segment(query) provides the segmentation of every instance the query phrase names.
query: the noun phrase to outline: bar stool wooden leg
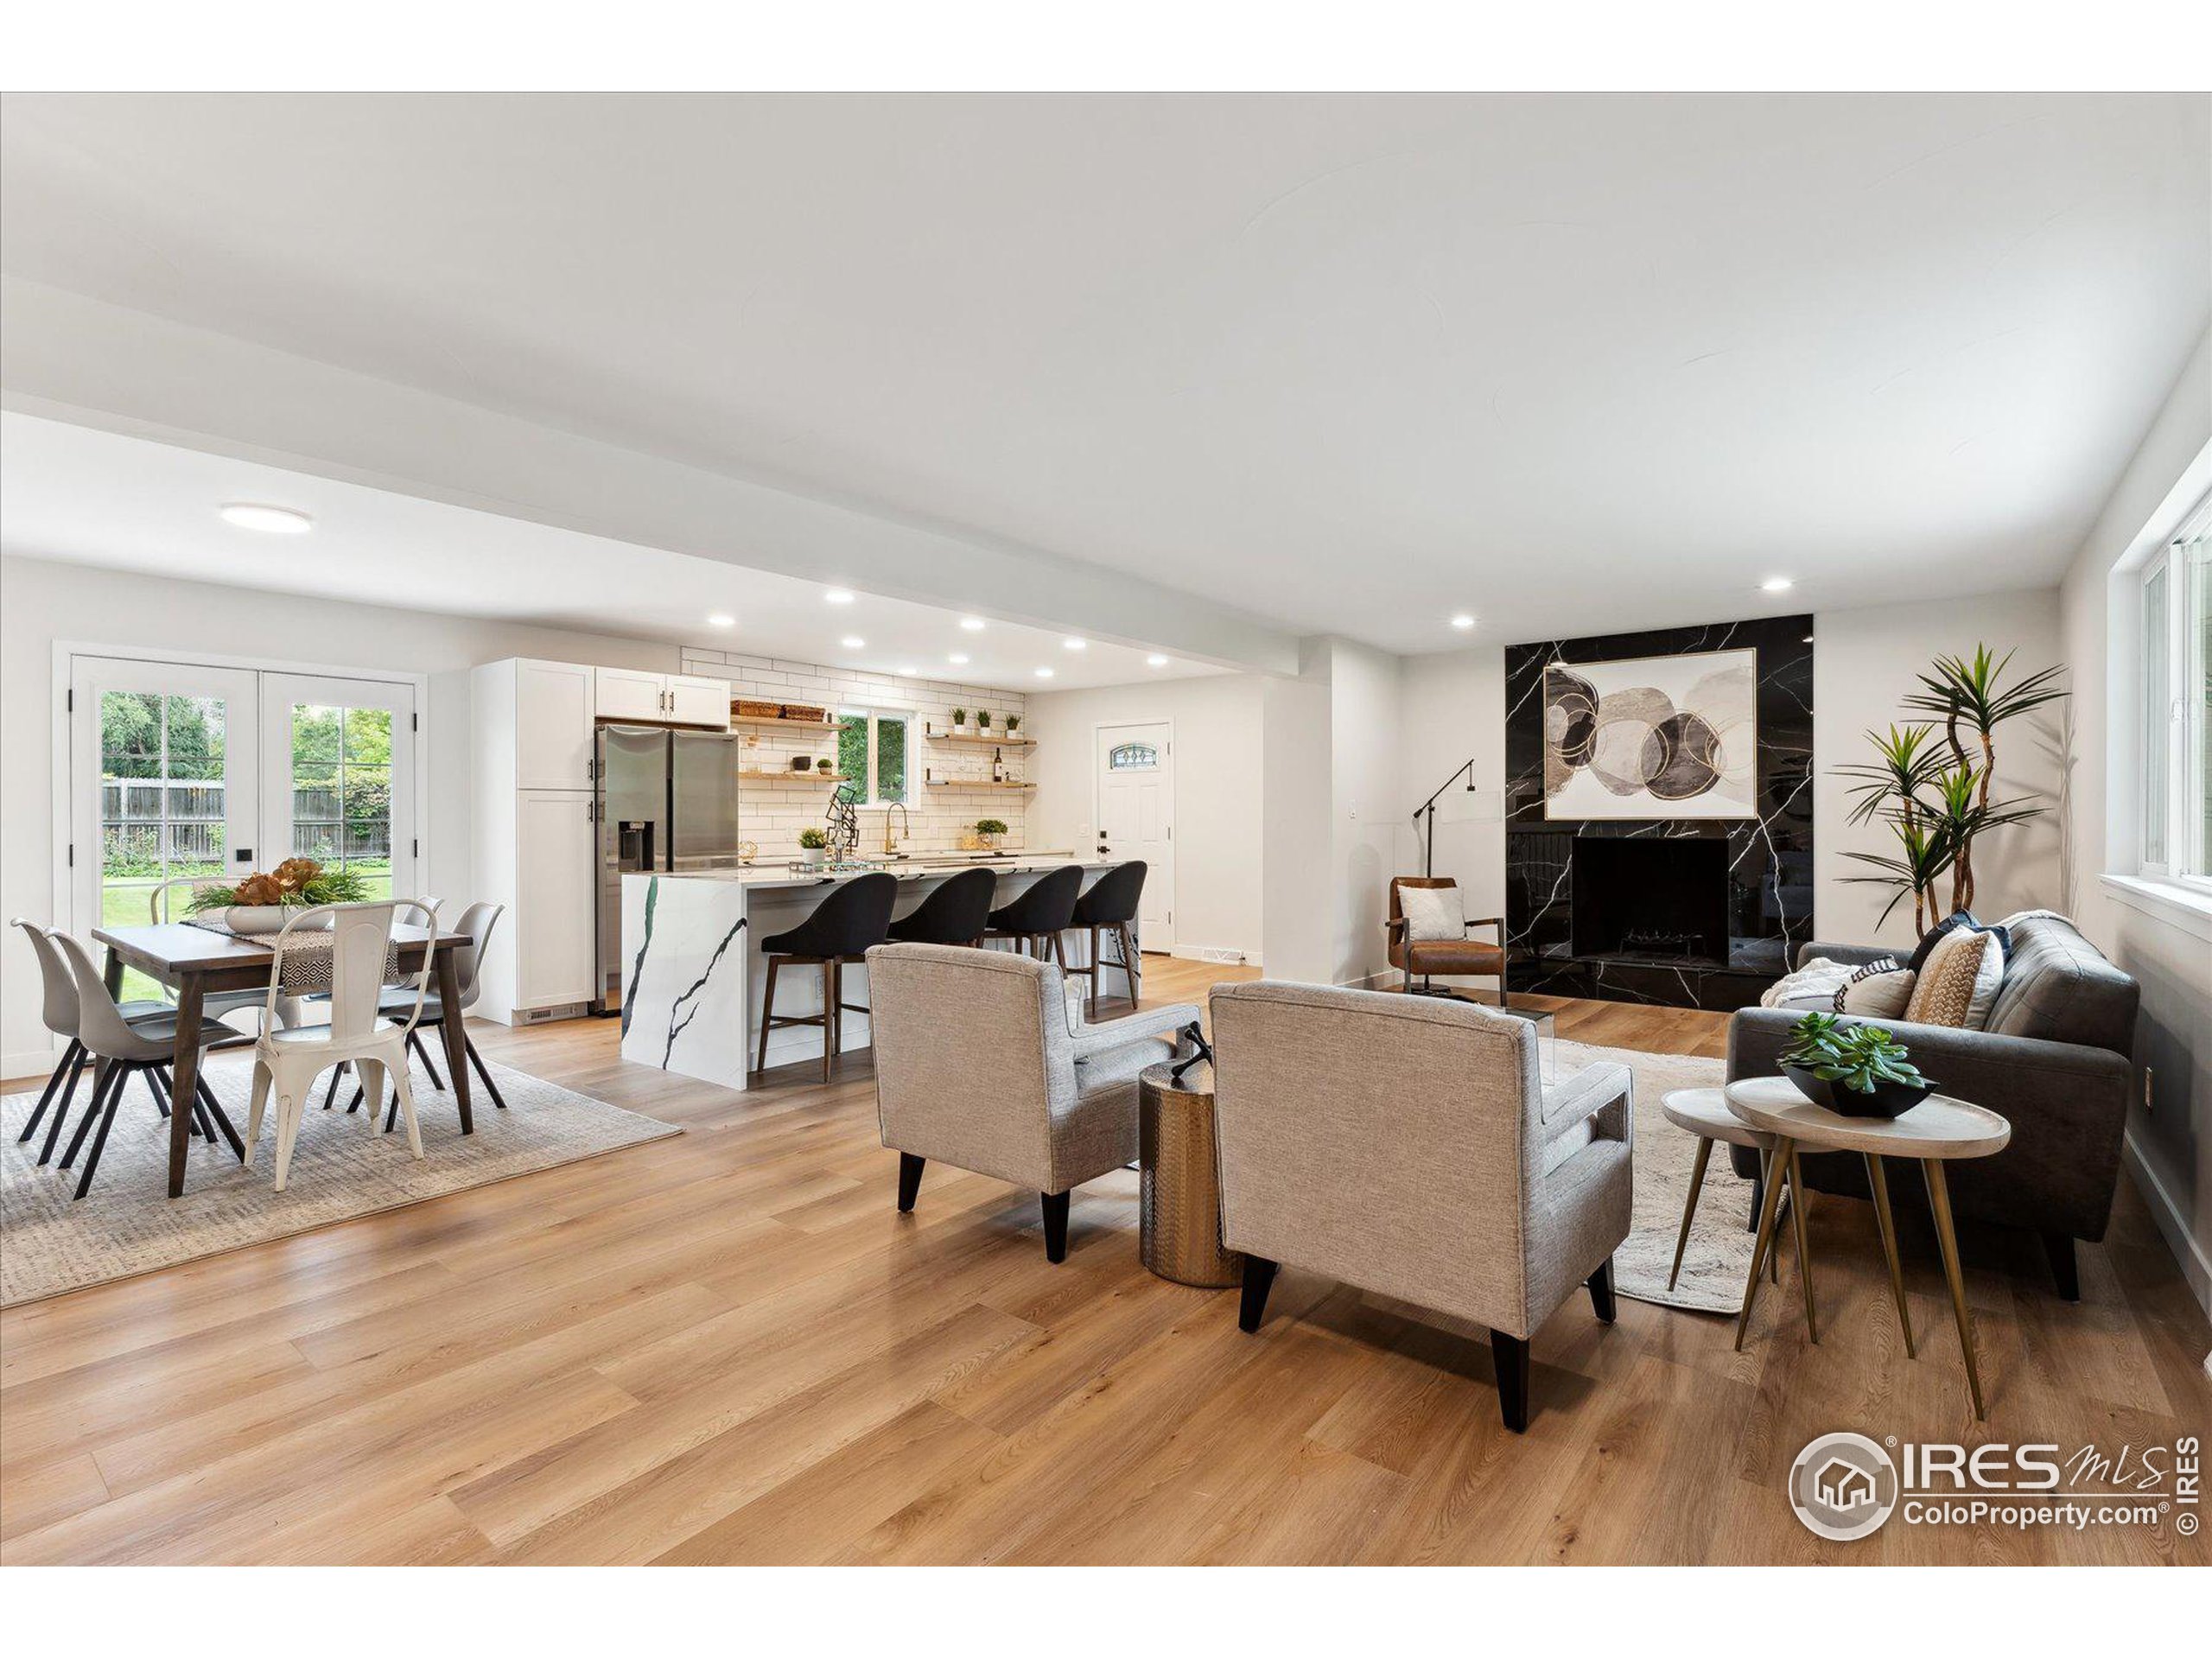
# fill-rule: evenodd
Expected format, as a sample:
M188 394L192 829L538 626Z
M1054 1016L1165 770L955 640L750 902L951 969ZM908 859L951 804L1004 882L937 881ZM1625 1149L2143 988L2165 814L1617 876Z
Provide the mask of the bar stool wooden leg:
M1936 1222L1939 1244L1963 1352L1975 1416L1980 1421L1986 1415L1975 1354L1972 1320L1966 1295L1943 1169L1940 1160L1922 1160L1922 1166Z
M1102 929L1096 925L1088 928L1089 943L1088 971L1090 981L1090 994L1089 1003L1090 1014L1095 1018L1097 1013L1101 983L1101 946Z
M824 996L823 1027L824 1043L822 1078L825 1084L831 1081L833 1065L839 1044L842 1010L841 1008L840 963L833 957L823 963L823 978Z
M1122 961L1133 1007L1141 1000L1141 983L1142 971L1140 952L1135 944L1133 932L1128 923L1117 925L1116 930L1122 954Z
M1881 1238L1908 1358L1916 1357L1892 1215L1889 1201L1882 1158L1866 1154L1866 1162Z
M1713 1143L1709 1138L1699 1136L1692 1178L1681 1220L1667 1287L1671 1292L1675 1287Z
M767 958L767 973L764 989L763 1007L756 1072L765 1072L770 1033L772 1027L774 997L779 963L778 957L772 956Z

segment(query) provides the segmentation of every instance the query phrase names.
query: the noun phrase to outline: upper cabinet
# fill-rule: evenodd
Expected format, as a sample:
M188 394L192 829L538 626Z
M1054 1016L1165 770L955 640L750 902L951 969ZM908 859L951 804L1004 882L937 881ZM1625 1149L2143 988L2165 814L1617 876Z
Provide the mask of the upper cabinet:
M728 682L700 677L658 674L624 669L601 668L596 671L596 713L598 720L677 724L719 731L728 730L730 691Z
M542 790L589 790L593 787L594 672L590 666L524 659L512 664L512 725L515 766L512 778L504 780L505 787Z

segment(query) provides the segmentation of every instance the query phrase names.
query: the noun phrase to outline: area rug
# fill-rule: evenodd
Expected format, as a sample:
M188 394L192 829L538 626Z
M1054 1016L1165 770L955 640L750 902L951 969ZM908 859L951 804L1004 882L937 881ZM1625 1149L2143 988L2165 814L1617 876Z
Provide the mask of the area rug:
M678 1128L494 1064L491 1070L508 1109L495 1109L480 1086L474 1091L474 1134L462 1136L448 1096L435 1093L418 1066L413 1076L426 1157L410 1158L403 1133L372 1134L362 1116L320 1108L320 1093L307 1109L283 1193L273 1190L274 1119L265 1122L251 1164L241 1166L226 1144L194 1140L183 1198L165 1198L168 1132L142 1080L129 1084L89 1194L73 1203L76 1177L57 1167L91 1091L89 1076L80 1086L54 1163L41 1169L35 1161L52 1122L51 1112L28 1144L17 1141L37 1101L38 1089L0 1098L0 1303L6 1307L509 1179L680 1133ZM251 1069L246 1055L211 1056L206 1075L241 1135L247 1121Z
M1556 1061L1561 1071L1573 1071L1605 1060L1629 1066L1634 1077L1632 1232L1614 1256L1615 1285L1619 1294L1667 1306L1735 1316L1741 1304L1753 1243L1749 1224L1751 1184L1732 1173L1726 1146L1713 1149L1679 1279L1671 1292L1666 1285L1694 1162L1696 1138L1667 1121L1661 1109L1664 1095L1677 1090L1721 1085L1725 1068L1719 1060L1560 1042Z

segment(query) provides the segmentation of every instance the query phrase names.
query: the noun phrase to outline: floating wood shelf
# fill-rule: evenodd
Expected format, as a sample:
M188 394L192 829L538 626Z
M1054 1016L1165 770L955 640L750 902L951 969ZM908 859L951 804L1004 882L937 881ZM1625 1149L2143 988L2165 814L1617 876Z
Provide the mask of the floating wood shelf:
M1024 791L1035 787L1033 784L1026 782L994 782L988 779L975 780L931 780L926 781L925 787L931 789L977 790L985 791Z
M995 735L938 730L925 726L925 736L933 741L978 744L999 747L1028 747L1034 745L1035 740L1021 736Z
M840 784L852 780L846 776L835 774L822 774L813 770L801 771L794 769L781 771L741 769L736 775L741 780Z
M837 723L784 717L743 715L733 713L729 720L732 726L798 728L825 734L834 734L839 731Z

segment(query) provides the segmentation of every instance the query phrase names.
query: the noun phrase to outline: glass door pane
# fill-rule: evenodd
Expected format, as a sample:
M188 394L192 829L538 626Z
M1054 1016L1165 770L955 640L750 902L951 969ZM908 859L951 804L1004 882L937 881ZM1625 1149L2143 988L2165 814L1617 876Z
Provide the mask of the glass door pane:
M413 870L412 686L324 677L270 674L264 680L270 717L264 741L264 771L272 782L267 836L278 858L304 858L359 879L361 898L416 897Z
M84 939L97 927L138 926L186 918L194 891L235 879L237 858L251 856L255 781L251 735L256 715L255 677L250 673L120 659L79 658L72 664L72 931ZM134 972L125 977L125 998L152 998L163 988Z

